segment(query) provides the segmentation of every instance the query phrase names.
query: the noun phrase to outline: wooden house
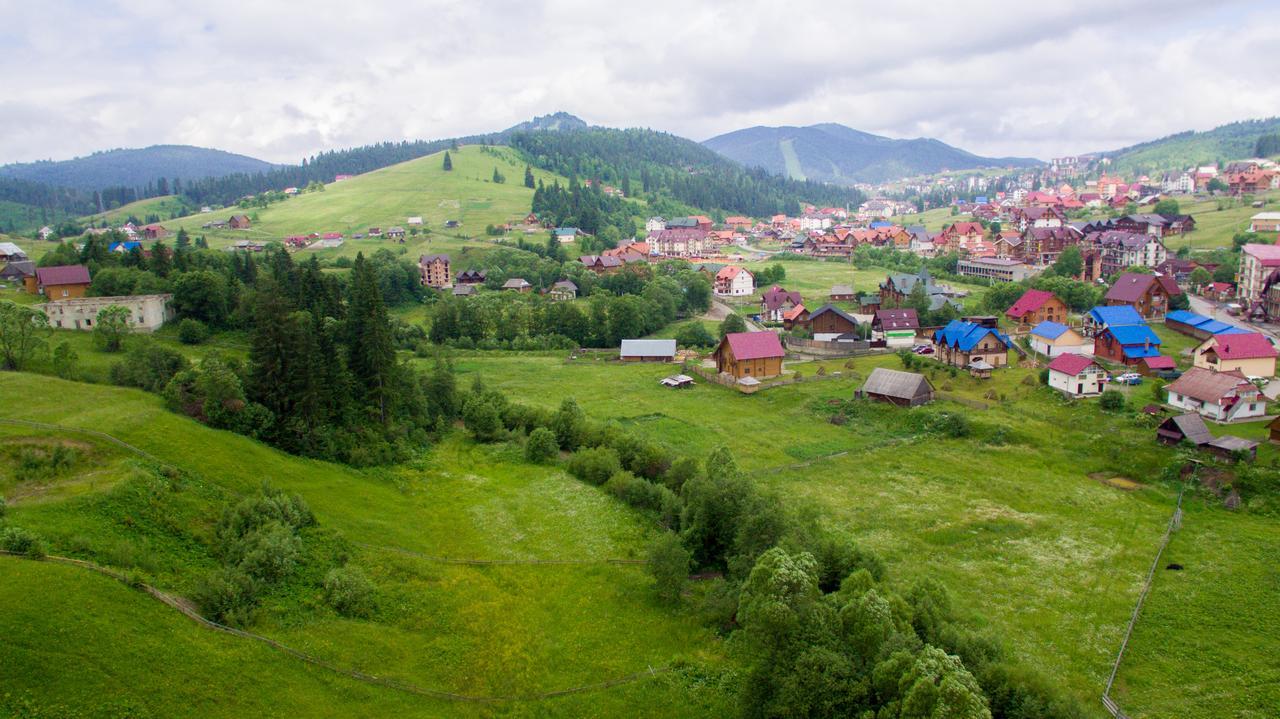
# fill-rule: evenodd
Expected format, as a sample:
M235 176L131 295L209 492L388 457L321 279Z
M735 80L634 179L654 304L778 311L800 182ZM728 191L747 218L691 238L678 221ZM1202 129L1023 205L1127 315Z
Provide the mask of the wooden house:
M975 322L960 320L952 320L949 324L934 333L933 344L936 358L945 364L968 369L976 361L981 361L993 368L1006 366L1008 359L1007 354L1012 343L1010 339L996 328Z
M247 215L239 214L231 216L228 222L228 226L232 229L243 230L250 229L252 224L250 219Z
M1138 325L1121 325L1109 326L1094 336L1094 356L1106 360L1127 366L1138 366L1144 358L1160 356L1161 340L1146 324Z
M1210 432L1201 415L1193 412L1167 418L1158 427L1156 433L1157 441L1168 446L1175 446L1186 443L1196 448L1216 455L1226 460L1233 460L1241 456L1250 461L1256 460L1258 442L1230 435L1216 437Z
M1041 290L1029 289L1005 311L1005 315L1013 322L1025 325L1036 325L1042 322L1066 323L1068 318L1068 307L1051 292Z
M1107 306L1132 305L1142 317L1149 319L1163 317L1168 311L1171 298L1182 293L1172 277L1135 273L1123 273L1105 294L1104 301Z
M856 337L858 322L853 316L830 304L826 304L810 314L808 322L814 339L818 341L837 341L843 338L852 338Z
M769 331L729 333L720 342L713 354L718 373L727 373L738 379L749 378L766 378L780 375L782 371L782 363L785 352L777 334Z
M848 301L854 301L856 297L853 287L849 285L835 285L830 289L829 298L829 302Z
M873 370L859 391L858 396L901 406L914 407L928 403L934 399L935 389L926 377L920 374L879 367Z
M783 326L785 330L790 330L797 326L807 325L810 318L810 314L803 304L798 304L783 314L782 319Z
M479 270L467 269L457 274L456 279L457 284L466 285L473 285L482 284L486 281L487 273L483 270Z
M85 296L91 283L89 269L83 265L66 265L68 266L37 267L32 275L26 277L26 290L32 294L39 294L52 301L80 298Z

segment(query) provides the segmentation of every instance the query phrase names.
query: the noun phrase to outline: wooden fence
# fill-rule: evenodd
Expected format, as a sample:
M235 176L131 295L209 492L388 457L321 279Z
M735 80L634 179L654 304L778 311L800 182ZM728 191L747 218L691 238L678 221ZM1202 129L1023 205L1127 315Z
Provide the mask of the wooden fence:
M820 341L808 339L789 337L783 337L784 344L787 349L805 353L836 357L848 357L889 352L888 348L874 348L870 341L862 340L851 342Z

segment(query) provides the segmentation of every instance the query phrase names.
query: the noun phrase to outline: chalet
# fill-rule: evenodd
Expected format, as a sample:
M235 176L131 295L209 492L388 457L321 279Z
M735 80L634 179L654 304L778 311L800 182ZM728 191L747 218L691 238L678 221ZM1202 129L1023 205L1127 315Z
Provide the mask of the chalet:
M761 305L761 316L765 322L781 322L784 314L803 303L800 293L788 291L777 285L775 285L762 294Z
M711 245L708 232L695 227L690 228L667 228L648 235L646 240L655 254L670 257L696 257L704 254Z
M1066 305L1051 292L1041 290L1029 289L1005 311L1005 315L1011 320L1019 324L1034 325L1043 322L1054 322L1061 323L1067 321L1068 309Z
M1099 396L1105 387L1103 379L1106 375L1105 370L1091 358L1077 354L1061 354L1048 364L1048 385L1071 397Z
M983 239L986 233L980 222L965 221L967 222L956 222L944 228L941 235L946 240L947 244L958 245L962 242L969 242Z
M670 362L675 358L677 341L673 339L622 339L619 356L622 361L643 362Z
M1101 261L1101 274L1111 275L1131 267L1145 267L1154 268L1165 262L1168 256L1167 248L1159 238L1152 235L1114 230L1110 230L1087 236L1085 241L1098 250Z
M621 258L609 256L589 255L584 255L579 258L579 262L587 269L599 275L609 273L617 270L625 264Z
M25 285L29 277L34 277L36 268L34 261L9 261L0 271L0 281L7 282L13 282Z
M1097 333L1094 339L1094 356L1103 359L1127 366L1138 366L1144 358L1160 356L1161 339L1145 324L1109 326Z
M709 232L712 228L714 224L712 220L709 217L701 215L697 215L690 218L688 218L694 221L694 225L696 228L705 232Z
M736 266L730 265L722 268L716 273L713 287L715 295L726 296L748 296L754 292L754 276L747 269Z
M880 308L881 304L881 299L879 295L873 294L859 295L856 300L858 307L858 313L863 314L872 314Z
M561 243L571 243L578 239L579 236L585 236L585 233L575 227L560 227L552 230L552 234L555 239Z
M68 266L37 267L32 275L26 278L26 290L32 294L39 294L51 301L57 301L84 297L91 282L89 270L85 265L66 265Z
M810 314L808 322L814 341L836 341L857 339L858 321L851 315L830 304L826 304Z
M1032 228L1055 228L1065 226L1066 220L1061 211L1053 207L1025 207L1013 209L1013 223L1020 232L1024 232Z
M1219 302L1227 302L1236 296L1236 289L1231 283L1225 282L1212 282L1202 288L1202 294L1207 298Z
M250 229L252 223L250 219L247 215L239 214L230 217L227 224L232 229L243 230Z
M483 284L488 276L484 270L478 270L468 269L456 274L456 284L470 285Z
M724 226L735 229L745 230L751 228L753 223L750 218L743 216L729 216L725 218Z
M916 334L919 329L919 322L916 310L910 308L877 310L874 315L871 326L873 339L884 340L886 347L911 347L914 343Z
M406 235L406 230L402 227L395 226L388 228L385 232L385 236L389 239L403 240Z
M578 289L577 285L570 280L562 280L553 284L547 293L553 301L569 301L575 299L577 295Z
M968 369L975 361L982 361L992 367L1002 367L1007 365L1007 354L1012 344L1010 339L996 328L970 321L953 320L943 328L934 333L933 342L936 358L943 363Z
M849 285L834 285L831 289L829 295L829 301L833 302L842 301L854 301L856 297L853 287Z
M1166 445L1174 446L1187 442L1197 447L1205 445L1214 440L1214 435L1211 433L1200 414L1193 412L1170 417L1163 421L1157 429L1156 435L1159 442Z
M511 278L504 283L501 289L506 290L515 291L521 293L531 292L532 286L529 282L522 278Z
M1216 335L1207 339L1194 350L1193 366L1219 372L1236 371L1248 377L1271 377L1275 375L1277 352L1276 348L1266 336L1259 333L1246 332Z
M785 330L790 330L799 325L807 325L810 318L810 314L803 304L799 304L782 314L782 322Z
M859 396L900 406L913 407L925 404L934 400L935 389L926 377L920 374L879 367L873 370L857 394Z
M422 285L439 289L451 287L452 275L450 267L450 257L446 254L421 255L419 262L420 281Z
M1171 277L1134 273L1123 273L1105 294L1104 301L1108 306L1131 305L1145 318L1156 318L1163 317L1167 311L1171 297L1183 294Z
M666 229L667 225L665 219L659 216L649 217L645 224L646 233L650 234L656 232Z
M1280 444L1280 417L1277 417L1269 422L1266 426L1268 433L1269 442L1273 444Z
M1167 313L1164 319L1164 323L1167 328L1202 341L1217 335L1228 334L1243 334L1249 331L1196 313L1184 310L1176 310Z
M20 248L15 244L11 242L0 242L0 262L8 263L9 262L20 262L29 260L28 255Z
M718 373L727 373L738 379L749 378L759 379L780 375L782 371L782 362L785 352L777 334L768 331L755 332L729 333L723 338L713 354Z
M1045 321L1037 324L1031 329L1029 338L1032 350L1037 353L1048 357L1052 359L1064 354L1071 354L1082 355L1092 351L1094 344L1075 330L1057 322Z
M918 282L921 285L923 292L930 302L928 309L935 312L948 302L958 309L962 306L959 303L948 299L949 291L935 284L926 267L916 274L890 274L879 287L880 305L885 308L902 306L915 288Z
M1196 412L1212 421L1225 422L1244 420L1264 416L1266 400L1258 388L1239 372L1217 372L1199 367L1192 367L1165 388L1168 394L1168 404L1187 411Z
M148 239L157 240L162 239L168 235L168 231L163 225L156 223L146 225L141 228L141 233L144 238Z

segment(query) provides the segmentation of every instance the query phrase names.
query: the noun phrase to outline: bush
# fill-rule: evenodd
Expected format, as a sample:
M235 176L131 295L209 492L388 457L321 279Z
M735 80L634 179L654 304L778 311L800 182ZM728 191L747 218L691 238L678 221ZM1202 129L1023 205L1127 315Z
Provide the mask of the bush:
M193 318L185 318L178 324L178 338L183 344L192 345L200 344L206 340L209 335L209 331L206 325L202 322Z
M676 332L675 337L678 344L683 347L708 347L716 344L716 338L699 322L691 322L684 325Z
M503 435L503 426L499 410L489 398L479 395L472 395L465 403L463 409L463 420L466 427L473 435L478 442L490 442L498 440Z
M612 449L604 447L595 447L578 450L570 458L568 464L568 471L573 475L583 481L596 485L602 485L622 469L617 452Z
M302 552L301 540L289 526L275 522L252 531L231 546L230 556L233 564L252 578L266 582L272 582L290 575L299 562Z
M649 546L647 571L654 578L656 592L663 601L673 603L679 600L684 587L688 580L688 574L692 557L677 535L667 531Z
M3 521L6 513L7 507L6 502L3 496L0 496L0 521Z
M0 548L8 552L24 555L33 558L41 558L45 556L45 549L43 541L39 536L27 530L17 527L7 527L0 535Z
M958 412L938 412L929 417L927 421L927 430L953 438L959 438L968 436L972 430L967 416Z
M198 584L193 594L195 601L203 610L208 618L220 623L232 625L243 625L249 623L257 600L258 590L257 583L245 572L231 568L223 568L208 575Z
M330 570L324 580L324 591L325 601L339 614L349 617L366 617L372 614L375 608L374 594L376 589L373 584L361 570L355 567L343 567Z
M1099 401L1099 406L1105 411L1113 412L1116 411L1121 411L1125 408L1126 402L1124 395L1121 392L1113 390L1107 390L1103 392Z
M525 457L527 461L534 463L544 463L549 461L557 455L559 449L555 433L546 427L538 427L532 431L526 442L525 449Z

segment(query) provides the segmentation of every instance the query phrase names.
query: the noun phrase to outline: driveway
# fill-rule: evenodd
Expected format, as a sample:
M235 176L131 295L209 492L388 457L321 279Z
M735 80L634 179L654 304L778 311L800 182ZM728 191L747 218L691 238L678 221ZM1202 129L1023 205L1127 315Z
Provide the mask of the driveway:
M703 316L704 319L720 322L730 315L735 313L732 307L717 298L713 296L709 310ZM757 325L747 316L742 316L748 331L760 331L762 328Z

